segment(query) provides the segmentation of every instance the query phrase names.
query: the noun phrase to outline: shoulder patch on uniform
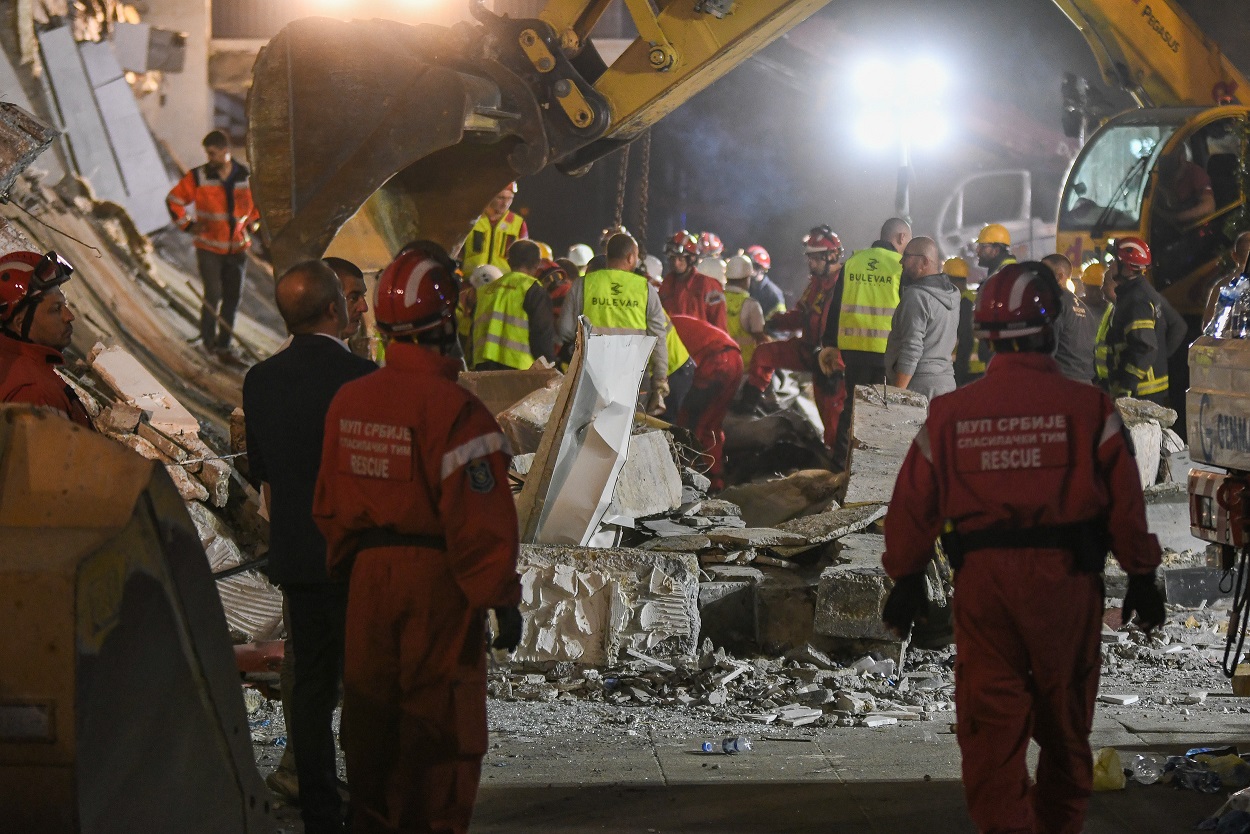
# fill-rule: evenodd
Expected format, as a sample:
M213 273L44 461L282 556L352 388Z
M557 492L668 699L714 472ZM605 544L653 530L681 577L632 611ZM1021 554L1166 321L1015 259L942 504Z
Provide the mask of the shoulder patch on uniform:
M480 458L470 461L466 466L469 488L473 491L479 493L488 493L494 489L496 482L488 460L484 458Z
M710 305L725 302L725 295L719 290L710 290L705 297L705 303Z

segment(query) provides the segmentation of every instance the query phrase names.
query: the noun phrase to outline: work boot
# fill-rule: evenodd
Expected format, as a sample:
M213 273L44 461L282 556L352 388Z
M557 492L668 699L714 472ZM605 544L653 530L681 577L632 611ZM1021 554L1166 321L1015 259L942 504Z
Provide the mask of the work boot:
M294 770L278 767L265 778L266 784L275 796L291 804L299 804L299 790L298 777Z

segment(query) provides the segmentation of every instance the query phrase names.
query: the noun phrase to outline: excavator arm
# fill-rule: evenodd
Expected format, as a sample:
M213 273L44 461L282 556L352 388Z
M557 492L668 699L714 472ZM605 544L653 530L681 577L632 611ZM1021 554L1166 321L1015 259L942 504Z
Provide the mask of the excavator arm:
M1157 107L1191 105L1205 106L1245 101L1250 94L1250 85L1212 40L1208 39L1189 16L1166 0L1053 0L1080 31L1096 58L1106 83L1125 89L1141 107Z
M625 0L640 34L610 66L601 57L589 35L609 0L550 0L535 19L515 19L494 15L477 2L472 8L477 24L409 26L382 20L344 22L311 17L289 24L259 53L249 100L248 152L253 169L252 185L276 270L325 253L336 239L351 242L351 251L337 249L369 268L380 268L405 241L431 238L451 251L457 248L488 201L509 181L553 165L574 173L629 142L661 118L824 5L829 0Z

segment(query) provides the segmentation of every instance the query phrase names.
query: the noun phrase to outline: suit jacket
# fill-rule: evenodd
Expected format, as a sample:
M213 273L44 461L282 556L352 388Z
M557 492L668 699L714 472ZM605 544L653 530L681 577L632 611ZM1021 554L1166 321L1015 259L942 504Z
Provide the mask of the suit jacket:
M371 361L358 357L330 338L316 334L296 334L287 348L251 368L244 379L243 404L246 417L246 439L251 477L270 484L270 543L268 573L274 584L327 583L326 542L312 519L313 498L320 464L325 419L331 402L342 385L378 369Z

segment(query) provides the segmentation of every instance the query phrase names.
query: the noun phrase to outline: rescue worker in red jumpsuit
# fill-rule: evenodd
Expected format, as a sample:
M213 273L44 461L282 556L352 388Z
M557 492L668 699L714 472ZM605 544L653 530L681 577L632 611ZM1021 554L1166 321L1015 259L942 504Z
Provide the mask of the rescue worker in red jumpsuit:
M669 269L658 289L661 305L670 316L685 315L703 319L723 330L727 330L727 317L724 291L719 281L696 270L699 257L699 243L697 238L689 232L684 230L677 233L664 247Z
M690 429L712 461L707 473L713 493L724 489L724 442L723 421L736 394L743 375L742 351L732 336L700 319L689 316L678 315L670 317L678 335L694 360L696 368L691 388L683 400L676 421L678 425Z
M1092 781L1091 728L1099 677L1103 603L1102 569L1109 549L1129 576L1122 614L1148 631L1162 624L1166 613L1154 578L1161 554L1157 538L1148 532L1142 490L1130 440L1113 402L1098 388L1065 378L1054 359L1054 323L1061 311L1061 292L1050 269L1037 261L1006 266L981 286L974 315L977 338L992 340L994 353L984 378L931 401L928 417L903 461L885 522L884 570L896 581L882 613L886 624L905 635L925 607L925 571L939 536L955 571L956 701L963 781L970 814L980 833L1073 834L1081 833ZM1025 760L1031 736L1041 747L1035 784L1031 784Z
M842 362L837 347L838 316L841 304L841 258L843 250L839 237L826 224L812 229L803 239L811 279L794 309L776 314L768 322L769 330L802 331L798 337L759 345L753 354L741 404L742 410L749 411L758 405L777 368L809 372L813 374L815 403L824 425L824 443L827 448L833 449L846 394Z
M16 251L0 257L0 403L20 403L51 408L81 426L92 428L87 411L70 386L55 372L55 366L64 363L63 350L70 345L75 317L60 287L70 278L74 269L54 252L43 255L36 252Z
M455 383L461 364L448 356L456 342L457 283L445 266L445 255L416 249L401 254L380 277L375 306L377 325L389 338L386 367L343 386L329 408L313 514L328 543L328 571L335 576L350 571L345 650L344 697L345 749L355 832L467 832L487 743L485 637L487 609L494 609L500 625L494 647L514 650L520 639L517 519L508 481L509 450L497 423L479 399Z

